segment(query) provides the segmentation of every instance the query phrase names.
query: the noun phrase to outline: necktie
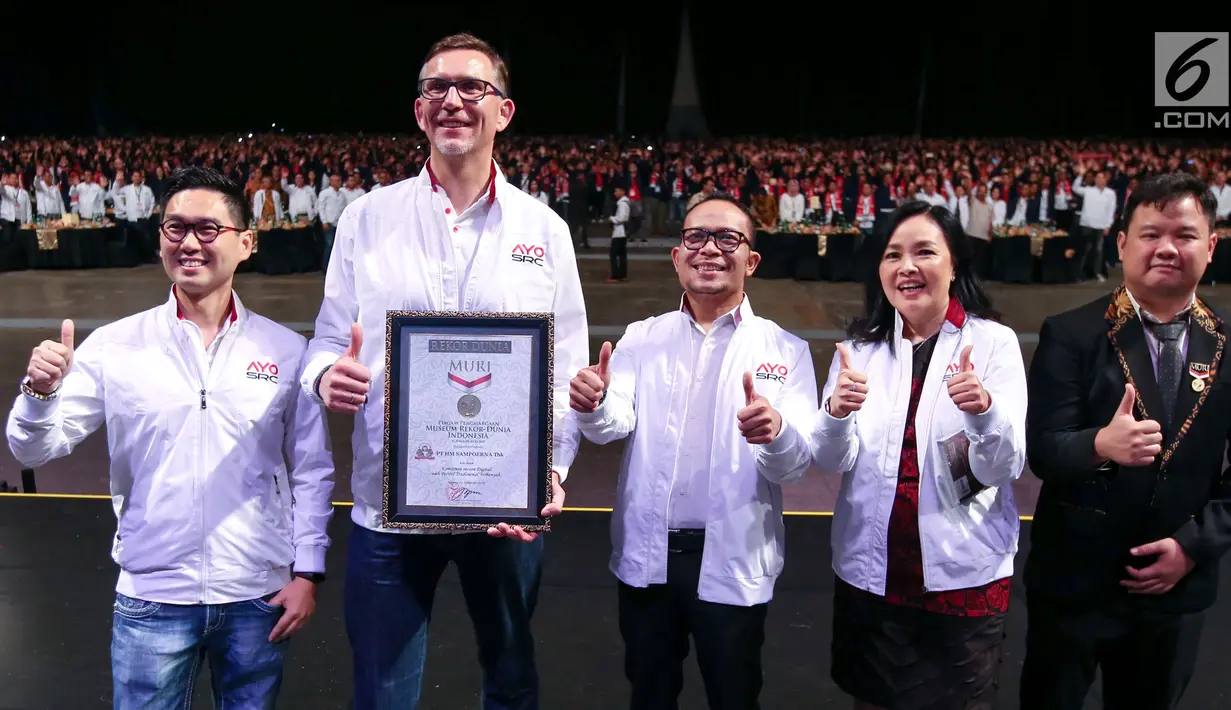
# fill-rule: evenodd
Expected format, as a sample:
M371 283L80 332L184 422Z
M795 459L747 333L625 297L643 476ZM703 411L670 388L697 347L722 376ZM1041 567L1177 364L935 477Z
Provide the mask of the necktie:
M1158 366L1158 382L1164 405L1164 414L1165 424L1170 427L1178 392L1184 355L1180 352L1179 341L1187 323L1182 320L1163 324L1151 323L1150 328L1159 342Z

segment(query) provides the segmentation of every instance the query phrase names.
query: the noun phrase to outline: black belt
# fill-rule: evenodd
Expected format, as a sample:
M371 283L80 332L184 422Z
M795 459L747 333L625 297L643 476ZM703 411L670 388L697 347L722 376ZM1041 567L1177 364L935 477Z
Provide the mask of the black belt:
M685 529L668 529L668 551L672 553L699 552L704 548L705 528L687 528Z

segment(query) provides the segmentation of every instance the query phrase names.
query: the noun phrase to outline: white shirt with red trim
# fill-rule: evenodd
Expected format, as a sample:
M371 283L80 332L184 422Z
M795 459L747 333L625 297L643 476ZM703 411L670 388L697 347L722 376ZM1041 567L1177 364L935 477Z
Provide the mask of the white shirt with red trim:
M553 209L509 184L495 161L487 195L459 215L433 176L430 161L418 175L362 197L347 206L339 221L324 287L324 296L300 381L304 392L320 403L315 387L317 377L349 347L351 324L360 323L365 335L359 361L373 373L368 401L356 416L351 486L355 501L351 519L368 529L402 533L417 532L382 527L386 311L395 310L483 312L550 312L554 314L553 467L564 481L580 443L575 421L569 417L569 383L577 371L589 364L588 323L569 226Z

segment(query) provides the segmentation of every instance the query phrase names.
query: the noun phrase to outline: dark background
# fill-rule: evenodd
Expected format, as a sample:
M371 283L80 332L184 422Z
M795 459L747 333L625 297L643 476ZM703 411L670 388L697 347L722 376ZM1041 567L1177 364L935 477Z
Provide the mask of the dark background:
M653 133L663 128L669 111L683 7L690 4L698 84L712 134L831 135L913 134L922 70L927 67L924 137L976 136L1078 137L1166 135L1153 128L1153 31L1169 29L1226 30L1213 4L1187 5L1179 27L1160 12L1085 0L1061 3L842 2L688 3L677 1L604 3L409 3L389 7L352 0L273 2L154 2L93 5L62 12L64 22L49 23L46 14L5 23L10 46L0 71L0 133L78 135L261 131L276 123L288 132L414 132L413 93L419 67L431 42L453 31L470 30L496 45L509 61L517 112L511 130L525 134L610 134L616 131L621 49L628 48L626 133ZM1226 141L1231 132L1222 128L1205 136ZM1171 131L1173 137L1198 137L1194 131Z

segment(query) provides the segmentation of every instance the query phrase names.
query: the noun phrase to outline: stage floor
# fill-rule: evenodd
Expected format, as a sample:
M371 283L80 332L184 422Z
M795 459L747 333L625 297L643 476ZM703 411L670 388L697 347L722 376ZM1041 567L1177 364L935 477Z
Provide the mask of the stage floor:
M78 325L76 338L80 343L92 328L165 301L170 286L160 265L128 269L16 272L0 274L0 373L8 373L15 396L32 348L45 338L59 338L59 321L71 317ZM579 261L591 333L591 361L595 361L604 339L615 342L629 323L679 307L681 289L665 248L635 248L628 283L612 285L601 283L608 273L604 247L581 251ZM755 312L806 338L811 345L819 384L823 384L833 355L833 343L846 323L862 310L862 288L859 284L751 279L746 288ZM1040 325L1046 316L1084 303L1108 292L1119 277L1114 272L1109 282L1055 286L988 284L995 305L1018 333L1027 366L1032 356ZM248 308L310 335L319 305L324 277L318 273L274 277L244 273L237 278L236 289ZM100 431L83 442L73 454L36 471L38 492L104 495L108 493L105 433ZM606 509L612 506L617 470L624 446L618 443L599 448L584 441L568 480L567 506ZM832 512L838 484L836 477L816 474L784 489L785 506L790 511ZM350 501L351 417L331 414L329 418L337 473L336 500ZM1014 486L1021 514L1032 515L1040 483L1028 470ZM20 487L21 471L6 447L0 449L0 481ZM1231 307L1231 287L1202 287L1201 295L1220 307ZM6 418L12 399L0 403Z
M106 500L0 496L0 710L85 710L110 707L109 641L116 569L107 556L115 522ZM609 514L569 511L547 537L543 588L534 624L544 709L627 710L628 692L622 669L622 646L617 627L615 578L607 571ZM833 684L829 677L833 576L830 570L829 516L792 515L787 518L787 559L768 615L764 653L763 709L850 708L850 699ZM342 614L342 582L350 507L338 506L331 529L334 544L327 559L333 578L321 587L316 616L291 642L280 708L350 708L351 667ZM478 707L479 672L473 635L452 567L442 581L435 606L423 695L422 710L457 710ZM1220 631L1231 625L1231 604L1225 599L1208 612L1196 674L1181 710L1219 710L1231 704L1223 670L1231 643ZM1015 709L1024 646L1025 612L1020 576L1014 585L998 708ZM702 710L706 705L693 654L689 656L681 709ZM1102 708L1096 685L1085 708ZM209 708L205 692L199 692L194 708ZM1017 566L1019 571L1029 546L1024 539ZM1224 559L1224 578L1231 565Z

